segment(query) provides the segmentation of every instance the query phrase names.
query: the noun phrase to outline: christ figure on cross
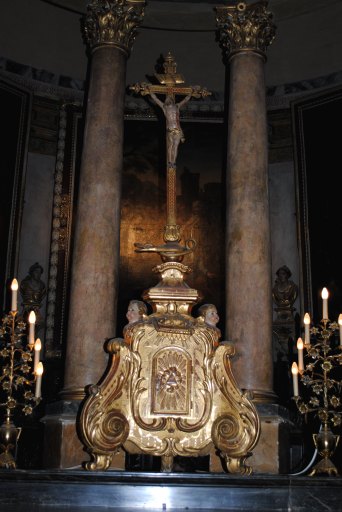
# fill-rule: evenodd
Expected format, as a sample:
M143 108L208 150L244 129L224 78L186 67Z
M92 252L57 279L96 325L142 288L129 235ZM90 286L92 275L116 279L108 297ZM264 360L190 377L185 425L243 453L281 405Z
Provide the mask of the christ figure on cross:
M150 95L153 101L163 110L166 120L167 142L167 165L170 166L175 167L179 143L185 141L184 135L180 123L180 110L182 106L190 100L196 88L193 88L189 94L183 98L180 102L176 103L173 95L167 94L164 102L161 101L154 92L150 91Z

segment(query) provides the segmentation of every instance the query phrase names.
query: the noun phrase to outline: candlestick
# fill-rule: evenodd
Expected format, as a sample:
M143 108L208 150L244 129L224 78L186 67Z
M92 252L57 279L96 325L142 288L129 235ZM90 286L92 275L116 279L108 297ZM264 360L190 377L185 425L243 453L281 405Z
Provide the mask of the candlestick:
M335 338L338 327L336 322L329 322L326 310L319 326L311 329L314 339L314 345L307 346L307 357L311 361L301 373L301 381L306 388L301 395L294 396L294 400L300 413L307 415L313 412L321 422L321 428L319 434L313 434L313 439L318 453L323 458L311 471L310 476L323 473L330 475L338 475L337 469L329 458L334 453L340 436L332 433L330 426L335 427L341 425L342 413L339 409L341 405L340 397L341 381L338 369L341 363L341 345L336 347ZM327 298L327 289L322 297ZM342 326L342 313L339 318ZM296 388L296 382L293 387Z
M338 318L339 329L340 345L341 347L342 345L342 314L340 314Z
M34 373L38 372L37 371L37 367L39 362L40 353L42 344L41 345L41 341L38 337L34 345L35 354L34 357Z
M305 345L310 345L310 321L311 323L310 315L307 313L305 313L304 318L304 326L305 332L304 339Z
M294 361L291 368L291 369L293 380L293 388L294 396L297 397L299 393L298 388L298 368L296 363Z
M12 294L11 301L11 311L13 312L17 311L17 299L18 281L15 279L13 279L11 285Z
M301 338L298 338L297 342L298 358L298 368L299 372L302 372L304 369L304 365L303 350L304 346L303 342Z
M328 298L329 294L327 288L324 287L321 294L322 300L323 316L323 320L327 320L329 319L328 314Z
M17 299L18 281L14 279L11 284L12 294L11 311L0 320L0 366L1 370L0 387L1 400L0 407L0 414L5 409L5 418L0 427L0 468L16 469L17 442L22 428L15 426L13 418L16 417L20 418L22 413L26 416L31 415L35 407L40 403L41 385L38 380L36 398L35 391L37 378L33 371L33 364L32 350L35 342L28 343L30 335L34 337L35 313L31 314L31 324L27 321L26 314L18 315L18 309Z
M31 311L29 317L29 344L31 347L31 349L34 345L35 341L35 328L36 316L34 311Z
M39 362L37 366L36 375L35 397L36 398L40 398L41 396L41 386L43 370L43 366L42 362Z

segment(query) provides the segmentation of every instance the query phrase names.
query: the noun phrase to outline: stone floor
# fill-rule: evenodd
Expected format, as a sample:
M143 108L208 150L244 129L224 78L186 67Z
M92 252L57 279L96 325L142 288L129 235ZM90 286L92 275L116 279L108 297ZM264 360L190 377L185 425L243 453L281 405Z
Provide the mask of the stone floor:
M0 475L0 512L91 512L137 512L142 511L181 512L230 511L295 512L342 511L342 477L325 477L253 475L244 477L224 474L171 473L167 474L159 473L107 471L90 473L82 470L54 471L1 470Z

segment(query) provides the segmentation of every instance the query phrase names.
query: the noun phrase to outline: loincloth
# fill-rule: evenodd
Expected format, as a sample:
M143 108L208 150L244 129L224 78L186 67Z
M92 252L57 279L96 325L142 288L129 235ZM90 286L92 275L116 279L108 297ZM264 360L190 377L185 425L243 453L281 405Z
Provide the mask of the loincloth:
M185 140L184 135L182 130L177 128L168 128L167 130L168 134L175 135L179 137L182 142L186 141Z

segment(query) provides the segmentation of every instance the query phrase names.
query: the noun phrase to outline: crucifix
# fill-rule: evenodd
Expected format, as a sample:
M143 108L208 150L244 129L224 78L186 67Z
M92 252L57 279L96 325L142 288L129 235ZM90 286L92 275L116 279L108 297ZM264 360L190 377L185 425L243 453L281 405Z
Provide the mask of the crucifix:
M129 88L135 92L144 96L149 95L154 103L161 108L164 114L166 122L166 159L167 177L166 181L167 195L167 218L164 230L164 240L167 244L158 248L164 247L163 253L167 253L167 258L177 259L182 255L192 250L194 245L192 240L191 247L182 247L178 244L180 241L180 230L176 220L176 162L179 144L185 140L183 132L180 124L180 110L192 97L197 98L203 98L211 94L207 89L199 86L188 86L184 85L184 79L177 71L177 64L169 51L163 65L164 72L154 74L159 84L153 84L144 82L135 84ZM162 252L147 244L135 244L139 252L146 251L152 251L159 252L163 258ZM179 102L176 102L176 96L183 97ZM165 96L164 102L157 96Z

